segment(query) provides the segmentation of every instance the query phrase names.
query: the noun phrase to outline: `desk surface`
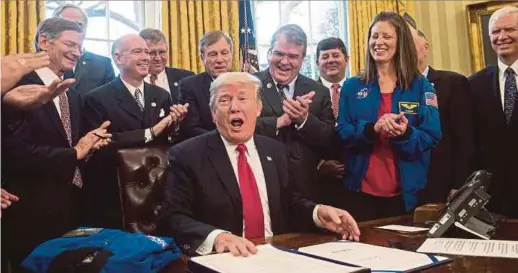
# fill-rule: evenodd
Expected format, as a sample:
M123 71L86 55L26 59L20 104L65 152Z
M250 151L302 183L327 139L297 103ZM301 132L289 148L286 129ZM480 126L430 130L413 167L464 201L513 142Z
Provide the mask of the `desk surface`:
M391 231L387 231L373 228L380 225L393 224L412 225L412 218L408 216L397 217L377 220L359 223L361 231L360 242L376 245L390 247L396 247L409 250L415 250L424 242L426 233L412 234L404 234ZM456 256L442 255L453 258L453 262L426 270L422 271L424 273L444 273L448 272L461 273L518 273L518 259L489 258ZM277 235L267 239L254 241L254 243L259 244L269 243L290 248L300 247L323 243L336 240L335 235L325 234L313 234L291 233L289 234ZM510 220L501 224L494 239L509 240L518 240L518 220ZM172 263L163 273L182 273L186 272L186 258Z

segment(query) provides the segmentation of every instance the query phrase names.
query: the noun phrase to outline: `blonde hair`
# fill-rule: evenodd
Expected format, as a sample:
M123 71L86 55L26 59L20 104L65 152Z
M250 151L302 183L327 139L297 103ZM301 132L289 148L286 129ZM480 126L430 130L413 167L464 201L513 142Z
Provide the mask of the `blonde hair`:
M209 106L213 111L216 105L216 100L217 94L221 86L229 84L253 84L255 88L256 94L256 99L261 100L260 94L262 85L260 80L255 76L246 72L227 72L218 76L212 83L209 90L210 94Z

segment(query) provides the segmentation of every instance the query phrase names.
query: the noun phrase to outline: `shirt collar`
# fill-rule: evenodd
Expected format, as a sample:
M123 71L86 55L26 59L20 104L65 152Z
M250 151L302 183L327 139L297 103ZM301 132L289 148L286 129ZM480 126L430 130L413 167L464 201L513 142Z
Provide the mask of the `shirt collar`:
M231 143L227 140L221 135L220 136L224 144L225 148L229 154L231 153L235 153L237 148L238 144L235 144ZM247 149L247 152L250 154L251 149L255 149L255 144L253 136L249 140L244 143Z
M510 66L508 66L502 62L501 61L499 58L498 61L499 74L501 78L504 77L505 77L505 70L509 67L514 70L516 76L517 74L518 76L518 60L517 60Z
M166 71L165 67L161 72L157 74L157 81L163 81L161 80L165 78L163 77L167 77ZM145 81L150 83L151 82L150 79L151 74L148 74L145 79Z
M136 95L135 94L135 90L138 88L142 93L143 96L144 88L144 81L142 81L138 87L135 87L126 82L120 77L121 80L127 89L128 89L132 96Z
M422 74L426 79L427 77L429 72L429 68L431 67L427 66L426 67L425 69L422 73Z
M288 84L289 90L294 90L294 86L296 81L298 77L298 75L289 83ZM272 79L276 87L277 87L278 82L272 77Z
M323 85L329 89L330 89L333 84L322 77L320 77L320 79ZM338 83L341 88L343 85L343 84L347 78L345 77L340 81Z
M56 75L50 68L46 67L41 67L43 68L36 69L35 71L40 78L44 84L45 86L49 86L54 80L58 79L62 80L64 78Z

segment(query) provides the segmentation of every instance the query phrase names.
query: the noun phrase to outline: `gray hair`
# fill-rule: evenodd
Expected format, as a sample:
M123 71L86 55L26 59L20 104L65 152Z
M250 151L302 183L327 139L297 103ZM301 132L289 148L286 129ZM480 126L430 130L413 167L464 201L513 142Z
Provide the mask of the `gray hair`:
M50 18L41 22L37 28L34 40L34 45L37 52L41 51L38 41L40 36L45 36L47 39L52 40L58 39L62 32L69 31L75 31L79 33L83 33L83 28L77 23L60 18Z
M167 43L166 40L165 35L159 30L157 29L147 28L140 31L139 36L140 36L145 40L147 40L151 42L151 43L155 43L162 42Z
M303 47L303 56L307 55L306 54L307 44L307 36L306 34L301 27L295 24L287 24L278 29L273 35L271 41L271 48L273 48L278 39L279 35L284 35L289 43L292 43L300 46L301 44Z
M232 84L253 84L255 88L256 93L256 97L262 104L261 97L261 89L262 85L260 80L255 76L251 74L244 72L227 72L218 76L212 83L209 90L210 92L210 96L209 105L211 110L214 110L216 106L216 102L217 94L219 90L223 85Z
M85 28L88 24L88 17L86 13L80 6L70 3L66 3L61 5L55 9L52 15L52 17L60 17L61 13L66 9L68 8L72 8L78 10L82 15L84 22L84 26Z
M489 33L490 35L492 31L492 27L496 21L510 14L518 13L518 8L514 6L506 6L504 7L499 9L494 12L491 16L489 20L488 27Z
M204 55L204 47L212 45L216 43L221 39L223 38L230 46L231 52L233 52L233 42L230 36L226 33L222 31L216 30L218 31L212 31L205 33L202 37L199 42L199 49L200 55Z

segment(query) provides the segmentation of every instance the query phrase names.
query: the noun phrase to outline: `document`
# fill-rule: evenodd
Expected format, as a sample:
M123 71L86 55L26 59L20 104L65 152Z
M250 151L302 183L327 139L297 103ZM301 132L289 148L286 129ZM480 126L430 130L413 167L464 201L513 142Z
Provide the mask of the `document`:
M424 253L437 253L455 255L470 256L489 257L510 258L514 258L518 259L518 241L490 240L468 239L444 238L428 238L417 251Z
M247 257L236 257L229 253L217 254L192 258L192 261L212 270L223 273L243 273L241 272L253 273L280 272L278 273L291 272L306 272L310 273L319 272L338 273L359 272L366 269L359 267L347 266L329 262L278 249L269 244L258 246L258 253Z
M428 228L417 227L398 225L384 225L386 226L382 226L376 227L376 228L380 229L396 231L406 232L411 233L415 233L420 232L427 231L430 229Z
M397 249L378 246L348 241L338 241L329 243L300 248L299 252L321 257L354 265L370 268L372 272L386 271L408 272L432 266L449 261L449 258L418 253Z

